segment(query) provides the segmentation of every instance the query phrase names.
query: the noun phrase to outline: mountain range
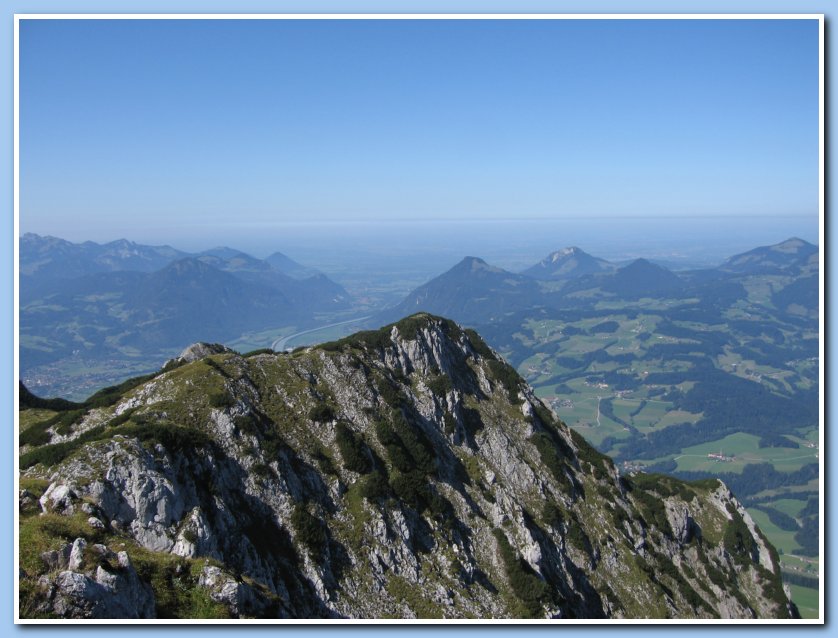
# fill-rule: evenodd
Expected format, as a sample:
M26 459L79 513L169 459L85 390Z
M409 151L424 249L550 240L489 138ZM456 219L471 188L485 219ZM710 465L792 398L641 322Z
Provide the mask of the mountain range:
M40 275L66 279L102 272L126 271L149 272L157 270L176 260L191 257L215 257L223 262L249 256L235 249L221 246L197 253L188 253L169 246L149 246L122 239L102 244L90 241L75 243L51 236L43 236L33 233L25 233L20 237L19 270L22 276ZM276 271L297 279L303 279L320 273L314 269L302 265L280 252L275 252L264 260Z
M483 325L516 312L540 307L557 309L590 308L602 301L627 301L649 298L695 297L709 304L747 298L747 292L741 285L742 278L753 275L776 274L794 278L794 282L779 282L772 294L783 308L800 301L800 307L817 297L818 247L802 240L794 238L773 246L761 247L730 258L715 269L675 272L645 259L637 259L621 267L590 255L575 246L557 251L518 274L488 264L478 257L468 257L449 270L410 292L402 302L376 317L379 325L411 312L424 311L449 317L470 325ZM783 284L793 286L786 290Z
M20 388L20 615L25 618L555 618L796 618L797 611L781 585L778 554L726 486L716 479L689 483L663 476L624 473L564 424L535 395L530 387L475 332L438 317L420 313L383 328L291 353L265 352L242 356L222 346L194 345L158 372L100 392L81 403L41 399Z
M127 348L152 353L161 348L181 348L198 338L216 341L232 340L246 331L313 321L314 314L348 309L352 299L345 289L321 273L307 269L277 252L267 262L225 246L192 255L167 246L146 246L122 240L101 245L90 241L79 244L28 233L20 238L21 359L26 370L29 366L48 364L70 356L84 358L112 357Z
M262 261L233 248L220 247L189 254L168 246L147 246L124 240L104 244L72 242L28 233L20 237L20 360L23 374L36 385L67 392L76 378L90 389L124 379L131 373L147 372L187 344L199 340L229 342L245 335L274 330L262 341L267 346L280 328L307 327L369 313L369 308L360 309L344 288L327 277L277 252ZM468 325L485 327L531 309L595 309L599 303L621 303L649 299L698 299L696 310L709 309L716 314L733 303L743 303L749 294L742 282L767 271L779 277L771 286L772 301L789 316L809 316L818 296L818 247L795 238L774 246L763 247L732 257L716 269L673 272L643 258L620 266L590 255L575 247L558 250L519 274L507 271L470 256L449 270L410 292L397 306L380 311L367 324L373 328L420 310L454 318ZM486 331L494 341L497 327L489 327Z

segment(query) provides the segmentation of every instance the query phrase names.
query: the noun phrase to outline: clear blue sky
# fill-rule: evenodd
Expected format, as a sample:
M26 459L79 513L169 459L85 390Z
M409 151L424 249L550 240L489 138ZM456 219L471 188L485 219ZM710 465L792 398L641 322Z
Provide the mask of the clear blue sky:
M157 235L170 242L198 227L252 226L255 232L270 224L381 219L671 215L817 215L818 198L818 22L814 21L97 21L23 21L20 33L21 230L53 234L76 240Z

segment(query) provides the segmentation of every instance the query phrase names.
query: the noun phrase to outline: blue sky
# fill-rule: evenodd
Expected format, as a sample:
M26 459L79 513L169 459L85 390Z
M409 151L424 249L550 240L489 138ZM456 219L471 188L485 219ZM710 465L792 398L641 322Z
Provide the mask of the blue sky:
M281 224L368 220L553 218L582 216L817 215L818 198L818 33L816 21L195 21L24 21L20 33L21 229L74 239L153 238L170 241L199 228L264 228Z

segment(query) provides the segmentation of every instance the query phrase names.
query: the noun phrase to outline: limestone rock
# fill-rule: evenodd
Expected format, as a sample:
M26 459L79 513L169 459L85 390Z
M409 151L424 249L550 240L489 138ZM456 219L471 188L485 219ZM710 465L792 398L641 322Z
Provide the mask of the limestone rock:
M83 511L91 534L43 555L43 570L22 577L40 592L40 610L71 618L144 618L154 615L153 592L129 562L128 554L94 543L103 528L122 537L129 546L164 556L168 577L225 607L231 616L319 618L441 615L447 617L632 617L653 615L692 618L790 617L772 553L747 513L723 485L660 490L653 481L620 476L612 462L599 456L549 412L522 380L504 367L477 336L444 319L419 314L393 326L301 352L242 357L220 346L197 344L181 353L178 371L159 375L130 391L98 418L108 421L130 409L133 426L113 425L109 437L80 446L59 464L25 470L52 483L38 502L43 512L70 516ZM735 523L752 539L753 555L738 555L710 538ZM209 399L221 386L231 399L220 406ZM199 359L221 353L211 368ZM702 534L701 524L717 526L716 534ZM680 580L670 574L690 565ZM697 586L681 592L686 578Z
M65 484L56 483L52 483L43 495L39 500L40 506L44 512L55 512L70 515L75 511L74 507L74 503L78 498L78 496L71 487Z
M53 577L42 578L41 586L46 592L41 610L66 618L91 619L136 619L153 618L155 614L154 596L150 586L140 580L126 552L115 553L102 545L89 546L80 538L56 551L49 553L43 557L53 570L61 570ZM111 565L107 560L116 558L116 565Z
M199 342L186 347L175 360L185 363L190 363L212 355L219 354L227 352L231 352L230 349L220 344L211 344Z

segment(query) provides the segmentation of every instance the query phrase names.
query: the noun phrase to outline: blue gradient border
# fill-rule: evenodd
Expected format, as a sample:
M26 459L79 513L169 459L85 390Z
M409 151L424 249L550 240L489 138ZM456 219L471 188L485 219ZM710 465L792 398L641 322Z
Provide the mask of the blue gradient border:
M0 81L4 89L4 99L0 103L0 144L5 152L0 157L0 187L5 211L0 232L0 296L3 300L3 311L0 315L0 392L6 445L2 447L2 477L0 487L0 548L0 628L11 635L32 637L67 632L77 635L81 632L101 633L115 631L132 635L154 634L163 638L202 630L217 636L273 632L292 637L318 638L335 634L358 636L368 633L382 635L396 628L392 626L269 626L99 626L14 626L13 519L13 464L15 445L13 429L14 409L13 331L14 327L13 282L14 273L13 152L13 14L18 13L430 13L820 13L826 14L826 78L827 122L836 109L829 99L829 87L836 72L829 37L831 29L830 17L838 16L838 0L815 2L734 0L727 2L716 0L624 1L472 0L389 0L289 0L272 2L263 0L137 0L19 1L0 0L2 19L0 58ZM566 636L606 636L615 632L637 635L648 629L641 625L597 626L409 626L399 627L400 633L424 637L432 634L444 638L458 633L483 633L506 637L524 631L541 634L560 632ZM774 636L801 632L823 634L833 628L830 611L838 608L835 587L828 581L836 562L834 552L825 553L826 595L825 601L826 627L682 625L652 625L651 631L730 636L742 631L765 631ZM830 511L835 502L831 492L834 476L827 465L825 484L826 530L832 530ZM833 265L822 248L825 261L827 317L833 316L828 283L833 280ZM826 161L826 190L836 183L835 172ZM827 376L827 398L835 394L838 384ZM835 437L827 437L828 459L836 453ZM831 244L832 234L827 205L826 244ZM826 361L834 350L831 340L826 340ZM827 157L832 135L826 126ZM827 409L826 425L828 434L829 413Z

